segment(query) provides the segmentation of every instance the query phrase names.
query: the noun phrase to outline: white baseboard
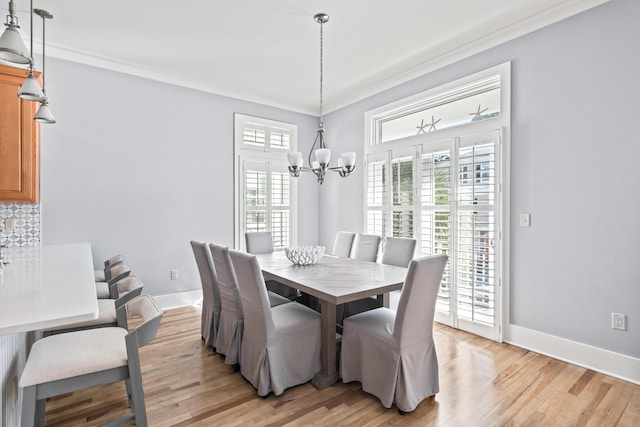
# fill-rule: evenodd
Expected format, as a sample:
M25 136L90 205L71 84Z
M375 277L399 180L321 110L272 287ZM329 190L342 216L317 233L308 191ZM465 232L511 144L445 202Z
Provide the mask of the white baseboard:
M515 325L509 325L504 334L504 342L558 359L576 365L580 366L633 383L640 385L640 359L591 346Z
M193 290L191 291L187 291L176 293L153 296L154 299L161 309L168 309L200 304L202 299L202 290Z

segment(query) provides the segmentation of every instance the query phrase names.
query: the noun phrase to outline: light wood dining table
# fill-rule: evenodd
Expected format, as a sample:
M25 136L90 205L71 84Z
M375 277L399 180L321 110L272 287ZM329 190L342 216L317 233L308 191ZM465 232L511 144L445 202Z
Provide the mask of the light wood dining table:
M389 307L389 292L401 289L405 279L407 268L393 266L372 262L361 261L324 255L316 264L305 266L294 265L288 260L284 252L277 252L257 255L265 280L275 280L318 298L321 309L321 369L312 380L312 384L319 389L325 388L338 381L336 342L336 307L341 304L380 294L384 295L384 306Z

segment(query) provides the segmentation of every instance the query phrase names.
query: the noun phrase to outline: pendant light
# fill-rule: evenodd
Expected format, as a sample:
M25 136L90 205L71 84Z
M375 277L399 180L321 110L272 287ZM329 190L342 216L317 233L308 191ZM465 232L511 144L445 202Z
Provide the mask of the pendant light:
M331 151L326 145L324 138L323 115L322 111L323 105L323 24L327 23L329 19L328 15L324 13L319 13L314 16L314 20L320 25L320 108L319 112L320 118L319 127L316 132L316 138L308 155L308 159L310 167L303 167L303 158L301 152L289 152L287 156L289 163L288 169L292 177L299 177L301 172L311 171L316 175L318 184L323 184L325 176L327 171L331 171L338 172L341 177L347 177L355 170L356 152L348 152L342 153L337 163L338 167L330 167L329 164L331 156ZM315 161L311 161L311 153L315 154Z
M18 19L15 13L14 2L11 0L9 2L9 15L7 15L5 25L7 27L0 38L0 59L10 62L21 64L28 64L32 63L31 55L27 50L26 46L19 33L18 28L20 28L18 24Z
M39 15L42 19L42 23L43 27L42 32L42 41L43 45L42 50L42 77L43 89L42 89L44 97L38 110L35 116L35 120L41 123L52 124L56 122L56 121L49 107L48 98L46 95L45 76L45 25L46 19L52 19L53 15L46 11L41 9L34 9L33 12Z
M30 43L31 59L28 70L27 77L20 88L18 96L22 99L41 102L45 100L45 96L35 76L35 73L33 57L33 0L30 1L30 15L31 19L30 34Z

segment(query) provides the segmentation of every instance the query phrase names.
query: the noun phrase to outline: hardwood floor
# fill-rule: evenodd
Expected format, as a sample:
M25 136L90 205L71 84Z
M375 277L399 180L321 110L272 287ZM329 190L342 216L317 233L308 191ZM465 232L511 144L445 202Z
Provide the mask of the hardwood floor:
M440 367L440 393L422 402L414 412L401 417L395 408L389 409L382 407L377 398L362 392L359 383L337 384L321 391L316 390L310 383L289 389L279 397L271 395L265 399L258 397L255 390L219 356L203 346L200 336L200 311L197 306L166 310L157 339L140 350L149 426L225 426L229 425L292 426L312 425L327 426L376 426L380 425L441 426L640 426L640 387L617 379L506 344L500 344L437 324L434 331ZM46 426L97 425L129 412L123 384L112 384L62 396L47 402Z

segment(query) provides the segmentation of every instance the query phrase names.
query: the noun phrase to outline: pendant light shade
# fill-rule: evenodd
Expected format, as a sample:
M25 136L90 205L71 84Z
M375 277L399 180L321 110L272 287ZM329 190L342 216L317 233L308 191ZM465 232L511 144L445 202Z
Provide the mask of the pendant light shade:
M33 68L30 67L28 71L27 77L20 88L18 95L20 98L31 101L36 101L41 102L45 100L45 95L38 82L36 79L35 74Z
M45 99L41 104L35 116L35 120L40 123L49 124L54 124L56 121L49 107L47 99Z
M15 13L13 0L10 0L9 5L9 15L7 15L5 26L7 27L0 38L0 59L11 62L21 64L28 64L32 63L32 58L18 30L19 26L17 17Z
M2 59L9 62L21 64L27 64L31 63L31 58L27 49L16 27L8 26L0 38L0 59Z

